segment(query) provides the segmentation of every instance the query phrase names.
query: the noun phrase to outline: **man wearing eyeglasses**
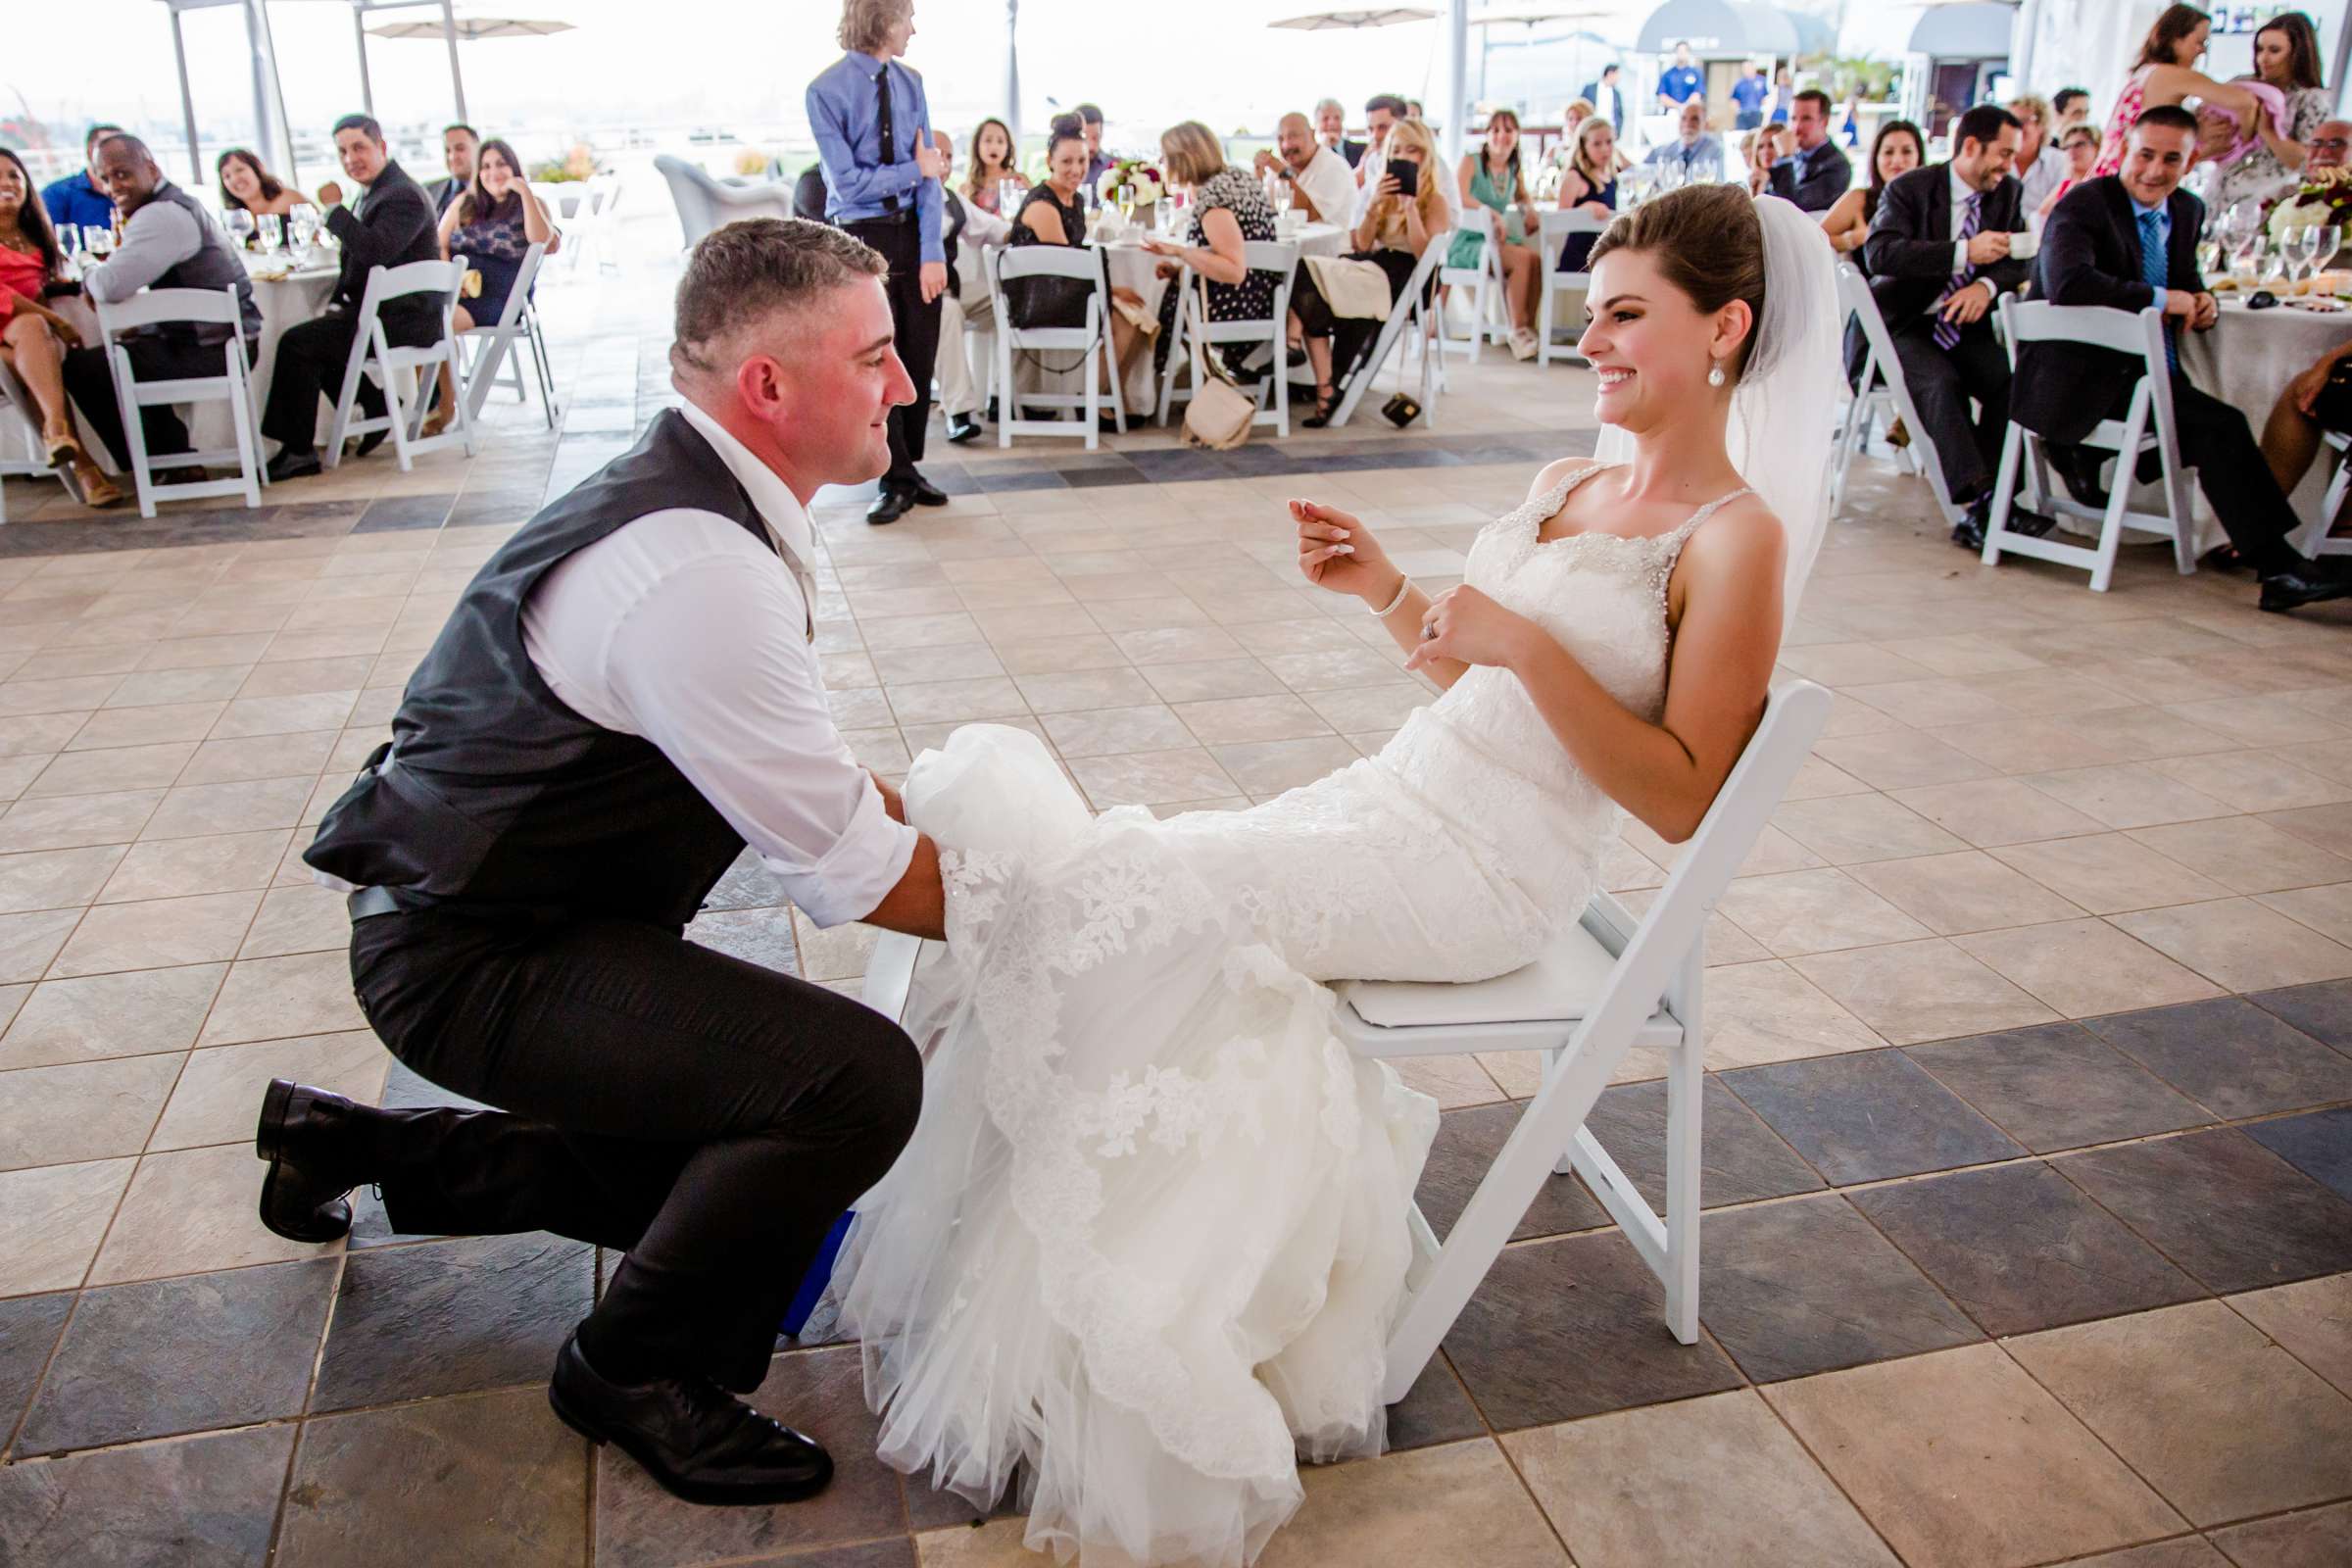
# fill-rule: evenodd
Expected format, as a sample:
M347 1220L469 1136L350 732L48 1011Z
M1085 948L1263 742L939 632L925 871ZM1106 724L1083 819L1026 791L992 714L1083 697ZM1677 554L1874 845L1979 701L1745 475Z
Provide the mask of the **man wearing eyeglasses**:
M2348 161L2352 161L2352 121L2332 118L2317 126L2306 143L2308 156L2304 167L2306 171L2346 167Z

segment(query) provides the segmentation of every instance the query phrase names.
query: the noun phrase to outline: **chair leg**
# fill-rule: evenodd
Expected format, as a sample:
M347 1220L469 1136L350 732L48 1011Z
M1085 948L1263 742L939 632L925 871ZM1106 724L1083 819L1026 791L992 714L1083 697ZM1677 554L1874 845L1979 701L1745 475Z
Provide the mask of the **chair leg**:
M1676 1341L1685 1345L1696 1344L1698 1327L1701 1134L1703 1092L1703 1040L1697 1018L1683 1019L1687 1038L1674 1054L1668 1076L1667 1156L1665 1320Z
M128 355L118 347L110 346L109 355L115 373L119 411L129 455L136 500L142 519L152 519L157 515L153 481L140 409L136 401L135 384Z
M258 508L261 504L260 482L263 466L259 455L259 439L253 419L249 381L240 347L233 340L225 351L231 390L230 411L234 422L241 476L248 508Z
M2016 482L2021 461L2023 441L2022 427L2012 422L2006 430L1982 555L1982 562L1987 565L1998 565L2001 554L2001 540L2006 536L2015 497Z

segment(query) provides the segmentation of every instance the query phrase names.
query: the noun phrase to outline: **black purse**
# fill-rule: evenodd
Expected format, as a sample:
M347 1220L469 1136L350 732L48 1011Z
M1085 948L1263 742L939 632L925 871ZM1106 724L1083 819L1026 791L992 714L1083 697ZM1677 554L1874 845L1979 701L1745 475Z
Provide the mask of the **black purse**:
M2339 361L2330 368L2328 376L2314 404L2313 416L2324 429L2342 434L2352 434L2352 361Z

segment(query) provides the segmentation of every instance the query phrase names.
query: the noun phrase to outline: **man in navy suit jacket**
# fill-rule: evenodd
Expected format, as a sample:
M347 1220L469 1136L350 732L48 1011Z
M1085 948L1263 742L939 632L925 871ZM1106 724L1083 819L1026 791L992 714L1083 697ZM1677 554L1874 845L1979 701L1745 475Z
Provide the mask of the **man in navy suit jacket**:
M2204 204L2178 186L2195 158L2197 122L2187 111L2168 106L2145 110L2131 132L2121 172L2080 183L2057 204L2046 225L2036 266L2036 292L2052 304L2141 311L2153 306L2165 311L2168 343L2177 343L2180 329L2208 330L2218 318L2218 305L2200 275L2194 254ZM2304 559L2286 541L2299 520L2262 455L2243 413L2195 387L2180 369L2176 350L2168 375L2180 460L2198 470L2200 487L2238 554L2261 577L2261 609L2277 612L2352 593L2352 577ZM2036 342L2021 346L2011 405L2015 419L2052 444L2052 459L2078 493L2093 491L2104 455L2075 446L2104 418L2123 418L2143 372L2141 361L2110 350L2064 342Z
M1624 134L1626 116L1625 98L1619 66L1612 64L1603 67L1597 78L1585 84L1578 95L1595 106L1595 112L1610 121L1619 137Z
M1853 175L1851 161L1832 141L1828 130L1832 103L1825 92L1809 88L1795 95L1790 122L1796 149L1771 168L1769 193L1783 197L1807 213L1825 213L1851 186Z

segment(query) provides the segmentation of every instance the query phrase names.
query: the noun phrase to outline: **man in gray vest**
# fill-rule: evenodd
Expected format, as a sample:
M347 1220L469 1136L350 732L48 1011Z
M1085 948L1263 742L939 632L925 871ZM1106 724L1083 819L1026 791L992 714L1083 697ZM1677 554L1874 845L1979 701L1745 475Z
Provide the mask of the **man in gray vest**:
M889 414L914 394L895 352L882 257L845 232L808 220L761 219L722 226L697 246L678 290L671 371L686 406L661 414L635 447L530 520L480 568L408 684L389 742L327 813L305 858L329 883L352 886L354 989L372 1026L394 1054L429 1080L502 1110L380 1110L278 1079L266 1094L258 1136L264 1224L291 1239L329 1242L349 1230L348 1190L375 1183L396 1231L460 1235L551 1231L627 1253L556 1362L550 1400L566 1423L628 1453L674 1494L705 1503L772 1503L814 1493L832 1473L824 1448L734 1398L762 1382L788 1303L835 1220L887 1170L916 1125L922 1065L896 1023L832 991L683 940L682 929L748 843L809 918L941 936L944 906L937 848L906 823L898 795L858 764L832 723L813 632L815 537L805 508L822 485L869 482L889 465Z
M165 177L147 146L136 137L117 132L100 143L93 157L122 220L122 238L110 259L86 270L81 284L93 302L119 304L145 288L220 290L233 287L239 296L240 324L163 323L126 334L123 343L137 380L149 381L219 376L224 372L224 347L233 336L239 339L250 368L263 323L250 277L223 230L194 198ZM66 385L93 433L105 444L119 468L127 472L130 459L107 353L102 343L69 350L63 367ZM187 429L172 405L150 405L140 411L145 446L152 461L191 450ZM167 483L184 476L176 471L158 475Z

